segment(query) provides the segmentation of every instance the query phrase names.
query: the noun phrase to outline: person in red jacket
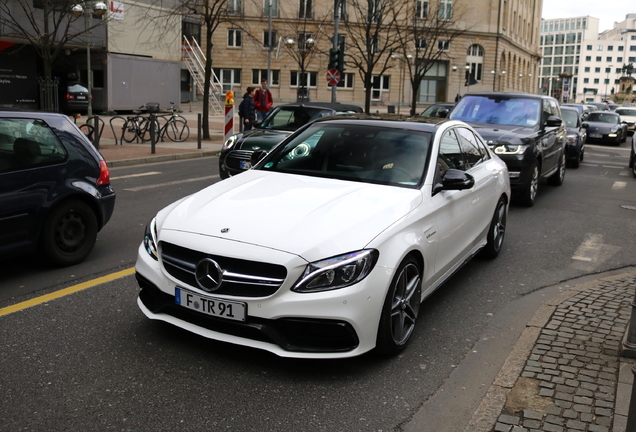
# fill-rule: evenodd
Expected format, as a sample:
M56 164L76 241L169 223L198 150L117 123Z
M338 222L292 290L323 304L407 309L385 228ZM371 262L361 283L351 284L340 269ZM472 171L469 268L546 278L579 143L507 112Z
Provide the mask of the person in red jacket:
M254 100L258 122L262 122L271 108L273 104L273 99L271 91L267 88L268 80L261 80L261 88L257 89L254 96Z

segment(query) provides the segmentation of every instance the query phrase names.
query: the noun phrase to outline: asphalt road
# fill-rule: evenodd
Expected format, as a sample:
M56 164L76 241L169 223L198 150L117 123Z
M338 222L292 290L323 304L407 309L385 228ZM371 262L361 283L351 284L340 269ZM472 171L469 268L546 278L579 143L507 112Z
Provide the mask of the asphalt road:
M275 431L372 431L403 430L420 409L426 410L441 392L457 394L454 404L431 413L431 426L442 418L455 425L462 425L510 350L523 326L536 308L570 280L635 265L636 227L636 212L620 205L636 206L636 181L627 170L628 142L618 147L588 146L585 160L578 170L568 170L562 187L542 185L534 208L511 207L504 250L496 261L473 260L424 303L413 342L403 354L390 360L370 354L349 360L316 361L281 359L267 353L207 340L166 325L147 320L136 307L137 284L131 275L0 317L0 416L3 420L0 430L70 431L75 430L195 431L206 430ZM218 180L216 158L202 159L113 169L110 176L118 195L116 214L98 237L98 244L86 263L67 269L51 269L38 262L37 257L16 259L0 264L0 308L132 267L145 224L162 206ZM459 385L453 371L473 366Z

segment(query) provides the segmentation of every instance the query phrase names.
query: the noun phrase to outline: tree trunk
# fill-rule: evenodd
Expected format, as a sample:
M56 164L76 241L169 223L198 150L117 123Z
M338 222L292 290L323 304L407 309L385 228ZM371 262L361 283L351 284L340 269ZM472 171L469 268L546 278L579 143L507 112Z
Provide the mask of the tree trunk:
M365 113L370 114L371 99L372 91L373 91L372 84L372 78L370 74L369 73L365 73L365 102L364 109Z
M208 24L206 34L206 58L204 76L203 112L202 115L203 119L202 121L203 139L208 140L210 139L209 123L209 113L210 91L210 84L212 73L212 49L213 45L212 40L212 32Z

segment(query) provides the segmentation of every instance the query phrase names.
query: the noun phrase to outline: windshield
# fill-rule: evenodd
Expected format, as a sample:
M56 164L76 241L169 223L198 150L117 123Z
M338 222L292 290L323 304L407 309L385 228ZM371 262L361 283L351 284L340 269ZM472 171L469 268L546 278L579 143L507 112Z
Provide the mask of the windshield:
M610 114L603 112L591 112L585 121L592 122L598 122L612 124L619 124L619 117L616 115Z
M636 116L636 109L617 109L615 112L622 116Z
M471 122L531 127L538 125L540 115L540 100L532 99L503 97L499 95L487 96L474 96L468 95L461 99L451 113L450 118L456 120Z
M257 167L262 170L380 184L387 184L408 187L416 187L421 181L428 158L430 133L401 129L372 126L368 124L334 124L321 123L311 126L285 145L275 148Z
M77 83L72 84L68 85L67 90L70 93L78 93L83 92L87 93L88 89L81 84Z
M578 118L579 116L577 112L568 110L562 110L562 115L563 119L566 123L567 127L576 127L577 125Z
M332 115L332 111L323 109L306 107L279 107L272 112L263 122L260 126L261 129L272 129L290 131L294 131L313 120L327 116Z

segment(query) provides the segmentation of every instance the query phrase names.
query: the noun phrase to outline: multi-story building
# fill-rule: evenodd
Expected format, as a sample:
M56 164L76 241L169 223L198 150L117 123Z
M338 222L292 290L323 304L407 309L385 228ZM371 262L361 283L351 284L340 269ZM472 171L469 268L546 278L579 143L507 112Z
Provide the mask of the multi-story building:
M598 102L609 97L618 89L619 79L623 72L623 67L630 63L636 63L636 14L628 14L625 20L619 23L615 23L613 29L598 34L598 19L589 16L546 20L542 21L540 43L543 56L541 63L540 80L542 91L555 97L563 102Z
M294 0L285 2L272 0L272 14L271 27L267 8L269 0L247 3L240 0L231 0L236 18L235 23L222 23L214 33L213 48L214 69L226 89L242 94L248 86L258 86L262 78L271 73L270 86L276 102L296 101L302 73L306 75L309 99L319 101L330 101L331 90L326 81L328 51L332 44L333 27L333 0ZM465 33L448 43L440 36L437 40L413 41L412 50L418 49L418 43L432 43L445 52L428 72L421 83L417 97L418 104L428 104L439 101L450 101L469 91L503 91L536 92L539 58L539 30L542 0L477 0L473 1L445 0L410 0L402 13L411 16L438 9L438 4L457 17L456 27L465 29ZM406 62L417 56L407 54L406 58L396 54L390 69L373 78L372 102L380 104L408 105L412 95ZM337 101L363 104L365 90L361 75L349 66L337 87ZM357 0L346 0L338 30L348 56L357 54L350 48L354 37L350 26L355 26L353 11ZM317 53L300 64L296 49L311 49ZM273 51L267 50L270 28L274 42ZM467 86L466 71L468 67L474 80L471 86ZM312 47L306 44L311 39Z

